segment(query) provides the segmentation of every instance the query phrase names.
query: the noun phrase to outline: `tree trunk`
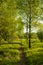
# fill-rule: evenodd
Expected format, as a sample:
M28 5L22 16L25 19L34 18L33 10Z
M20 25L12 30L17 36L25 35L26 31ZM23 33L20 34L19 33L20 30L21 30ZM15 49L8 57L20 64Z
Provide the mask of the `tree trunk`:
M29 18L29 48L31 48L31 0L30 0L29 5L29 15L30 13Z

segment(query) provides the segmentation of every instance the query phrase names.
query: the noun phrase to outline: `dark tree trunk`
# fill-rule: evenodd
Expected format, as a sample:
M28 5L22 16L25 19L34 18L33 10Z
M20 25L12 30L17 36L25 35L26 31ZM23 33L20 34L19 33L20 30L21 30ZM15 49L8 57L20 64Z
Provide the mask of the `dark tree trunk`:
M29 5L29 48L31 48L31 0L30 0Z

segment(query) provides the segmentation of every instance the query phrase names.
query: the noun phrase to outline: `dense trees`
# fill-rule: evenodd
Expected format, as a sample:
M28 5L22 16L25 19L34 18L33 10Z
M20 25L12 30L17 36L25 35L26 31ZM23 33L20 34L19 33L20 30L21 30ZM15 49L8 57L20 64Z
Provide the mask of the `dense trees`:
M31 37L31 31L32 27L35 27L36 25L33 26L32 24L33 22L33 24L36 23L42 14L42 8L41 10L42 5L40 8L41 2L40 0L22 0L24 1L20 0L19 1L17 0L16 0L18 11L19 9L19 14L21 15L23 19L26 19L24 20L26 28L26 32L29 33L29 37L27 33L27 39L29 40L27 40L29 44L29 47L31 47L31 39L30 41ZM40 13L40 11L41 11L41 12Z
M26 29L26 33L27 37L26 35L27 43L29 43L29 49L31 46L31 33L34 28L36 29L36 28L40 27L39 24L39 22L37 21L42 20L43 16L43 9L42 4L43 6L43 1L41 0L42 1L38 0L0 0L0 39L2 39L3 37L3 39L8 41L9 39L11 41L12 39L12 41L16 38L14 37L19 38L17 37L22 38L24 33L24 27ZM28 36L28 34L29 34L29 35Z
M14 0L10 1L12 0L7 1L9 0L4 0L6 1L2 0L4 1L0 1L1 5L0 3L0 39L4 39L5 41L9 41L10 40L11 41L12 39L12 42L15 37L15 35L13 34L19 33L21 29L23 29L23 23L21 19L20 18L17 20L15 19L17 15L17 9L15 9L16 5ZM18 30L19 32L17 32ZM19 35L20 35L21 34L19 34Z

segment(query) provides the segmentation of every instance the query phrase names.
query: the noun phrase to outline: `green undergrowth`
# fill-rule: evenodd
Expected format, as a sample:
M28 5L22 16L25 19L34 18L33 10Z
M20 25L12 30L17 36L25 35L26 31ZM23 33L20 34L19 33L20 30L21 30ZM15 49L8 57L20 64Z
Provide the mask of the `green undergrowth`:
M38 43L39 42L35 43L37 42L31 43L31 47L30 50L28 46L30 45L25 42L28 42L24 39L23 39L19 42L12 43L10 44L11 43L5 44L7 43L3 44L0 44L0 65L19 65L20 60L21 62L20 54L20 50L19 50L22 46L22 49L25 55L25 65L43 65L43 43L40 42Z
M0 44L0 65L19 65L20 59L21 61L20 57L20 53L19 48L20 48L20 44L16 43L18 44Z
M2 44L4 45L0 45L0 50L1 48L5 48L12 49L13 47L13 49L17 48L16 49L20 48L20 45L18 44Z
M29 49L30 48L25 49L24 47L25 59L25 64L28 65L43 65L43 43L35 43L37 44L33 43L31 48Z

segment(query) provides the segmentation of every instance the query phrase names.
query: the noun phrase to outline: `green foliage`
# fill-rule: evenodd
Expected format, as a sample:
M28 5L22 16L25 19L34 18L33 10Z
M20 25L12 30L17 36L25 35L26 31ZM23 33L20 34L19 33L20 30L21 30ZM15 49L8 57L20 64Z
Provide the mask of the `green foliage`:
M17 65L18 65L18 64L20 61L20 51L18 49L20 48L19 41L18 44L12 44L14 43L10 44L6 43L8 44L4 44L4 43L0 45L0 64L3 65L13 65L11 64L15 65L13 64Z
M20 54L21 51L17 50L21 47L20 41L15 42L17 41L14 42L19 44L12 44L14 43L10 44L0 44L0 64L3 65L9 65L7 64L12 65L13 64L14 65L14 64L17 65L19 65L17 64L21 61ZM36 65L34 64L38 65L43 64L43 42L42 44L40 43L30 43L32 44L32 48L30 50L28 47L26 41L26 39L22 39L21 41L22 43L22 47L25 54L25 65Z
M43 30L39 30L37 33L37 35L40 41L43 42Z
M40 43L32 43L32 48L30 49L26 48L28 49L24 49L25 55L25 64L28 65L41 65L42 64L43 65L43 42L42 44Z
M43 53L41 52L30 52L30 54L27 58L26 56L26 64L29 65L38 65L43 64Z
M11 33L13 32L10 32L14 29L12 27L14 23L12 25L12 20L11 16L12 18L11 13L8 8L8 2L3 1L1 4L0 11L1 16L0 17L0 33L1 37L5 40L9 39L10 36L11 38Z
M23 34L21 32L23 28L23 24L24 25L21 19L22 18L20 18L16 20L15 19L18 13L17 14L18 10L16 8L16 4L14 0L8 0L10 1L4 0L6 1L3 0L3 2L1 2L0 7L0 40L4 39L4 40L9 42L14 40L14 39L18 37L18 34L20 37L20 34ZM21 33L19 33L19 32L20 32Z
M35 27L39 28L37 27L42 28L43 25L38 25L41 23L38 23L38 19L41 20L39 19L43 20L43 9L42 4L43 6L43 1L41 0L0 0L0 65L18 65L18 64L21 60L20 56L21 58L20 53L22 52L18 50L21 49L21 45L23 49L23 50L25 53L25 57L26 65L39 65L43 64L43 43L41 44L39 40L40 39L42 42L43 40L43 31L38 31L38 33L37 34L33 33L32 34L30 30L31 35L31 39L30 37L31 40L31 42L32 48L30 49L28 49L28 46L27 39L29 40L30 39L26 37L28 36L27 35L29 36L29 32L28 34L30 28L34 29L34 27L37 28ZM24 33L24 28L28 29L26 31L26 33ZM29 24L30 22L30 26L29 28ZM37 37L38 34L39 39Z

